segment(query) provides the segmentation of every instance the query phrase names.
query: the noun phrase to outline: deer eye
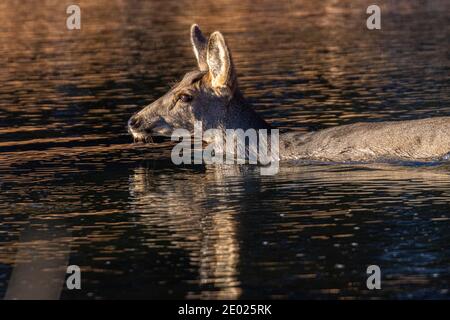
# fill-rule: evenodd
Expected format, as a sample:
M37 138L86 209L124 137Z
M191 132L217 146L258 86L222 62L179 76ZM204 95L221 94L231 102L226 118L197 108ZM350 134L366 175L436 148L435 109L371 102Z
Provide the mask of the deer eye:
M187 94L182 94L180 95L179 95L178 99L181 100L181 101L186 103L192 101L192 96Z

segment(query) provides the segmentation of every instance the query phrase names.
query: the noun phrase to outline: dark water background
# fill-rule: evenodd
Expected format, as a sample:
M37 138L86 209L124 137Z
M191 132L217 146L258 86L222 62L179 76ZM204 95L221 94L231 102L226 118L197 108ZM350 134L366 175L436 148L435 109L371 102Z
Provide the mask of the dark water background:
M305 131L361 121L398 120L450 115L450 0L415 1L377 1L382 10L382 31L367 31L365 10L373 1L198 1L77 1L82 11L82 30L69 32L65 26L69 1L0 1L0 298L6 295L15 265L23 267L29 277L18 275L21 291L51 286L45 275L69 264L79 265L82 272L82 291L64 289L60 298L450 298L450 164L313 165L284 163L277 176L261 176L255 167L175 167L170 163L170 145L133 145L124 127L130 115L165 92L172 82L196 65L188 38L190 24L196 22L206 31L222 30L231 48L244 94L273 125ZM366 266L378 264L382 271L382 291L369 291L366 287Z

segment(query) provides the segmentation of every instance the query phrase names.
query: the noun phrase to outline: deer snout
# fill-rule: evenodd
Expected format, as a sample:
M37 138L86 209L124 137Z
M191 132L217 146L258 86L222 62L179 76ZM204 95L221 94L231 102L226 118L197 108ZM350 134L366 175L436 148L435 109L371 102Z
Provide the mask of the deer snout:
M131 129L137 129L141 126L142 122L142 120L135 114L129 119L128 124L128 128Z
M128 122L128 131L132 134L135 139L140 140L145 140L146 137L153 136L165 136L171 133L171 127L167 123L164 118L158 115L145 117L141 114L137 113L130 118Z
M137 113L131 117L128 121L128 131L133 137L135 141L145 141L147 136L149 135L146 129L145 128L145 122L142 116L138 113Z

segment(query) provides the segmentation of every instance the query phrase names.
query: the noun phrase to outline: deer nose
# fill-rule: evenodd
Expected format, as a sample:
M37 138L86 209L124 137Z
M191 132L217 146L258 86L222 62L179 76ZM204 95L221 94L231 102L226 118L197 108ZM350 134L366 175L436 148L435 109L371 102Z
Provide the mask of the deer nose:
M138 128L142 125L142 120L138 117L135 115L134 115L129 119L128 124L128 126L131 128L137 129Z

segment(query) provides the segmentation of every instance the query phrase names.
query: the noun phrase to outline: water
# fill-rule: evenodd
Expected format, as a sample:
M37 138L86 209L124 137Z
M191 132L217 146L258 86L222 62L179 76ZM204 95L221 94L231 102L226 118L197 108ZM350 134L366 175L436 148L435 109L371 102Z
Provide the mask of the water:
M79 265L82 272L82 290L61 290L62 299L137 298L449 298L450 264L450 164L317 164L283 163L278 176L261 176L257 167L175 167L170 160L170 144L133 145L124 127L129 116L165 92L172 82L196 65L188 38L190 24L196 22L206 31L221 30L230 44L243 92L265 118L274 125L305 132L358 121L398 120L450 115L449 1L378 1L382 9L382 31L368 31L365 26L366 1L264 1L256 6L250 1L150 1L78 1L82 11L82 31L68 31L65 26L67 2L59 1L22 2L7 0L0 4L0 297L34 291L59 297L66 265ZM371 291L366 288L366 267L375 264L382 269L382 290Z

